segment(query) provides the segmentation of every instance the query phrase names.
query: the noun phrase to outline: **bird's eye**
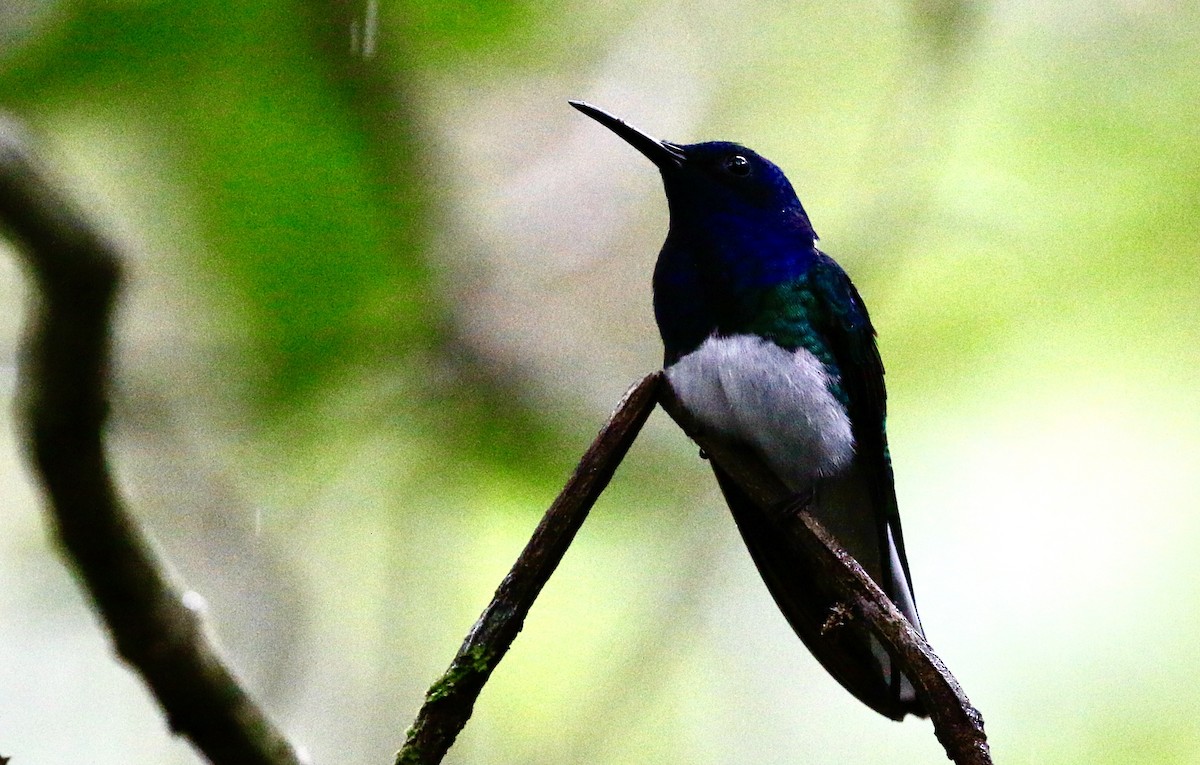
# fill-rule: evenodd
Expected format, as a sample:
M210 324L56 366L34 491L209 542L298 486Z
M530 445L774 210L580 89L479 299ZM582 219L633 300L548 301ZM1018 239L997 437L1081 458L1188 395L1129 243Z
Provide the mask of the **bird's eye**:
M739 154L730 156L724 161L723 166L726 171L733 175L743 177L749 175L751 170L751 165L749 161L745 156Z

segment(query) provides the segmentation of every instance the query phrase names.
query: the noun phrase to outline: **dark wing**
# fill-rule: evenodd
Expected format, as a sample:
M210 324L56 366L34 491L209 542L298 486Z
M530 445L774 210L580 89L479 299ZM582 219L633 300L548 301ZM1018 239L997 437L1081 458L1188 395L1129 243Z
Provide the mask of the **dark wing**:
M851 419L856 448L854 463L840 475L821 480L815 487L811 510L852 553L919 630L901 532L885 433L886 401L882 365L876 346L874 332L861 297L840 266L819 252L810 270L798 281L782 286L775 295L775 310L763 312L768 318L753 330L788 348L806 347L843 373L839 381L841 397ZM925 714L910 685L893 667L893 661L876 641L864 639L853 630L822 630L839 598L819 584L803 555L791 547L764 510L755 505L714 463L714 471L751 556L778 606L805 645L839 683L870 707L893 719Z
M856 460L867 484L875 509L879 516L880 549L887 549L886 534L890 528L904 576L911 593L911 579L895 494L893 473L886 438L886 395L883 366L876 343L876 334L863 301L847 274L829 256L819 253L810 273L811 287L822 309L815 312L820 318L822 335L841 373L840 381L846 400L856 446ZM901 595L889 585L893 578L885 575L880 585L894 601ZM913 624L920 629L919 620Z
M833 678L858 699L877 712L894 720L902 720L906 714L927 715L919 703L902 697L881 668L878 643L863 638L858 631L842 628L824 628L841 600L833 589L822 585L822 580L814 574L806 556L795 548L765 511L751 500L714 462L712 466L732 515L755 564L779 609L802 642Z

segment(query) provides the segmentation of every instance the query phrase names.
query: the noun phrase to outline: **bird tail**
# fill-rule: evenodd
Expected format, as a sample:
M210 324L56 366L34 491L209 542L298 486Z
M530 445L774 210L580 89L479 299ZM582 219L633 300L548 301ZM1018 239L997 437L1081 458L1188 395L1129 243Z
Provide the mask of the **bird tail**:
M831 619L840 600L814 573L805 555L796 550L763 510L714 464L713 468L742 537L770 593L796 634L824 667L847 690L872 709L892 719L901 720L909 713L923 718L928 715L915 694L911 681L898 670L893 659L876 638L862 635L858 630L833 628ZM823 481L816 491L812 512L849 551L918 630L922 631L904 564L899 530L873 512L869 497L854 468L843 476Z

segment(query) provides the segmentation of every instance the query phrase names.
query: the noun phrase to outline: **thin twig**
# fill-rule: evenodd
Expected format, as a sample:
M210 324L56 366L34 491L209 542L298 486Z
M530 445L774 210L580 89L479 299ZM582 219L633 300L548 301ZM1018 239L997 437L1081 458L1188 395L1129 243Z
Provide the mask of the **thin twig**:
M960 765L992 765L981 714L971 704L959 684L930 646L861 567L809 512L796 505L789 492L759 460L745 450L737 449L707 435L681 406L668 385L662 384L659 403L676 422L749 496L766 509L779 530L809 559L816 562L819 572L859 618L850 623L865 625L895 657L903 671L913 682L918 696L934 724L935 732L949 759Z
M300 765L296 752L245 692L206 636L201 616L188 606L157 560L151 546L117 494L104 451L102 432L107 413L112 311L120 280L119 253L114 245L93 228L49 180L14 124L0 120L0 224L19 246L38 292L31 310L21 371L22 383L19 413L28 452L49 500L49 517L69 560L110 631L117 653L141 675L163 710L173 731L188 738L213 764Z
M654 407L662 378L658 372L648 375L628 391L580 461L574 473L541 520L535 532L464 641L447 671L432 685L396 759L396 765L435 765L440 762L470 717L477 696L523 626L533 602L561 560L588 513L607 484Z

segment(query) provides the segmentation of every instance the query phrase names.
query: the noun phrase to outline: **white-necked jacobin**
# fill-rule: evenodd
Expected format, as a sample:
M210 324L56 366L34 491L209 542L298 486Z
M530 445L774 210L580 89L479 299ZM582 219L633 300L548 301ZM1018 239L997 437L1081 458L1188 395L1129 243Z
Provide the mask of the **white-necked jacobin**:
M657 140L589 103L571 101L571 105L608 128L651 160L661 172L669 208L670 228L653 273L653 306L665 351L665 373L680 402L701 425L719 437L755 452L790 490L810 498L809 510L850 552L916 628L920 629L903 540L886 437L884 372L866 306L842 267L815 246L817 236L791 184L777 165L735 142L711 142L683 145ZM907 714L926 715L911 685L879 642L847 629L829 628L837 596L823 589L804 558L788 545L764 510L751 501L714 462L713 470L747 547L771 594L796 633L836 680L875 711L899 721Z

